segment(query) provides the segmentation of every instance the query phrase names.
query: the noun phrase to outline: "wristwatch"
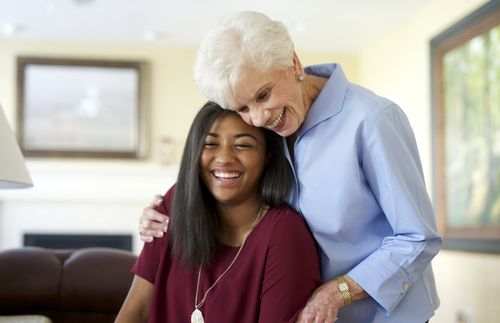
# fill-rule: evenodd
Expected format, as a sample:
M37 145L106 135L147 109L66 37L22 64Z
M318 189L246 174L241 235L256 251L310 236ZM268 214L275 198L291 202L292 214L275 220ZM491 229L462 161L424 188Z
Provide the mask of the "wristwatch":
M345 280L344 275L341 275L336 278L337 280L339 289L343 297L344 302L344 306L352 303L352 298L350 292L349 287Z

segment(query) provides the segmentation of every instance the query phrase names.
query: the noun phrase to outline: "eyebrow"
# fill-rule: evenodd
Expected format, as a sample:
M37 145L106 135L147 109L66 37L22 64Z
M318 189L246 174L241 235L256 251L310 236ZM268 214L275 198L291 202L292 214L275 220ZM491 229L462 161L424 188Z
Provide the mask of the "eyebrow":
M256 100L261 92L265 89L269 87L270 87L273 82L269 82L265 84L255 92L255 94L252 99L252 100ZM237 111L243 107L247 106L245 105L241 106L233 107L229 108L234 111Z
M256 142L257 140L258 139L254 136L248 133L239 133L233 136L236 138L247 137L253 138ZM209 132L208 134L207 132L207 137L209 136L214 137L218 137L220 136L216 133Z
M269 87L273 82L268 82L255 92L254 99L257 99L258 95L265 89Z
M248 137L253 138L256 142L257 140L258 139L254 136L250 134L246 133L241 133L237 134L234 136L235 138Z

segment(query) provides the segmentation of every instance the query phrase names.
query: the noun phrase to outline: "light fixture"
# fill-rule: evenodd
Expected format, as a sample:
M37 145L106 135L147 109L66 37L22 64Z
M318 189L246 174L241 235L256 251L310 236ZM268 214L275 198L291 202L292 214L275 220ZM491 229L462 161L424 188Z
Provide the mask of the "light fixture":
M145 30L143 33L143 39L149 42L153 42L160 41L166 39L167 35L167 33L162 31L156 30Z
M14 34L16 29L14 25L10 23L5 23L7 24L2 25L2 31L4 35L10 36Z
M19 188L29 187L33 186L32 180L29 174L22 154L15 138L14 134L9 125L0 104L0 189Z
M21 24L8 23L4 23L1 27L1 32L5 35L10 37L23 31L24 31L24 26L20 25Z
M84 5L89 4L95 1L93 0L73 0L75 4L80 5Z
M143 34L143 38L148 41L151 42L152 42L156 41L158 36L157 32L156 32L152 30L146 30Z
M54 13L56 8L54 3L52 2L47 2L45 5L46 12L50 14L53 14Z

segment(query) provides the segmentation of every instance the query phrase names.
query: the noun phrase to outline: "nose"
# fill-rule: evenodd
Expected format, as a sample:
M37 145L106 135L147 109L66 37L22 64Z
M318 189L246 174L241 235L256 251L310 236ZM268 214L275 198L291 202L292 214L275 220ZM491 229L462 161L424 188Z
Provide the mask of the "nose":
M215 159L218 164L223 165L229 164L235 161L235 157L234 152L230 144L221 144L219 148L216 153Z
M250 115L253 127L254 126L259 127L263 127L267 124L270 114L268 110L261 108L263 107L257 106L259 107L250 107Z

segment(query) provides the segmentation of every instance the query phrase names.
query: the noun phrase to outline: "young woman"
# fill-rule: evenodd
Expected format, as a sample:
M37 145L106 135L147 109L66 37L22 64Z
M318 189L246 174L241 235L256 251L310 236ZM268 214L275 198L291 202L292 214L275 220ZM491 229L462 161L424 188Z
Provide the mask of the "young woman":
M235 112L224 110L214 103L207 103L197 115L191 127L186 144L176 185L166 193L158 211L171 215L170 228L165 236L145 245L133 269L135 277L128 295L117 318L117 322L188 322L191 317L191 322L294 322L313 291L320 284L319 261L315 244L302 218L283 203L290 184L291 172L284 154L280 137L272 132L247 125Z

